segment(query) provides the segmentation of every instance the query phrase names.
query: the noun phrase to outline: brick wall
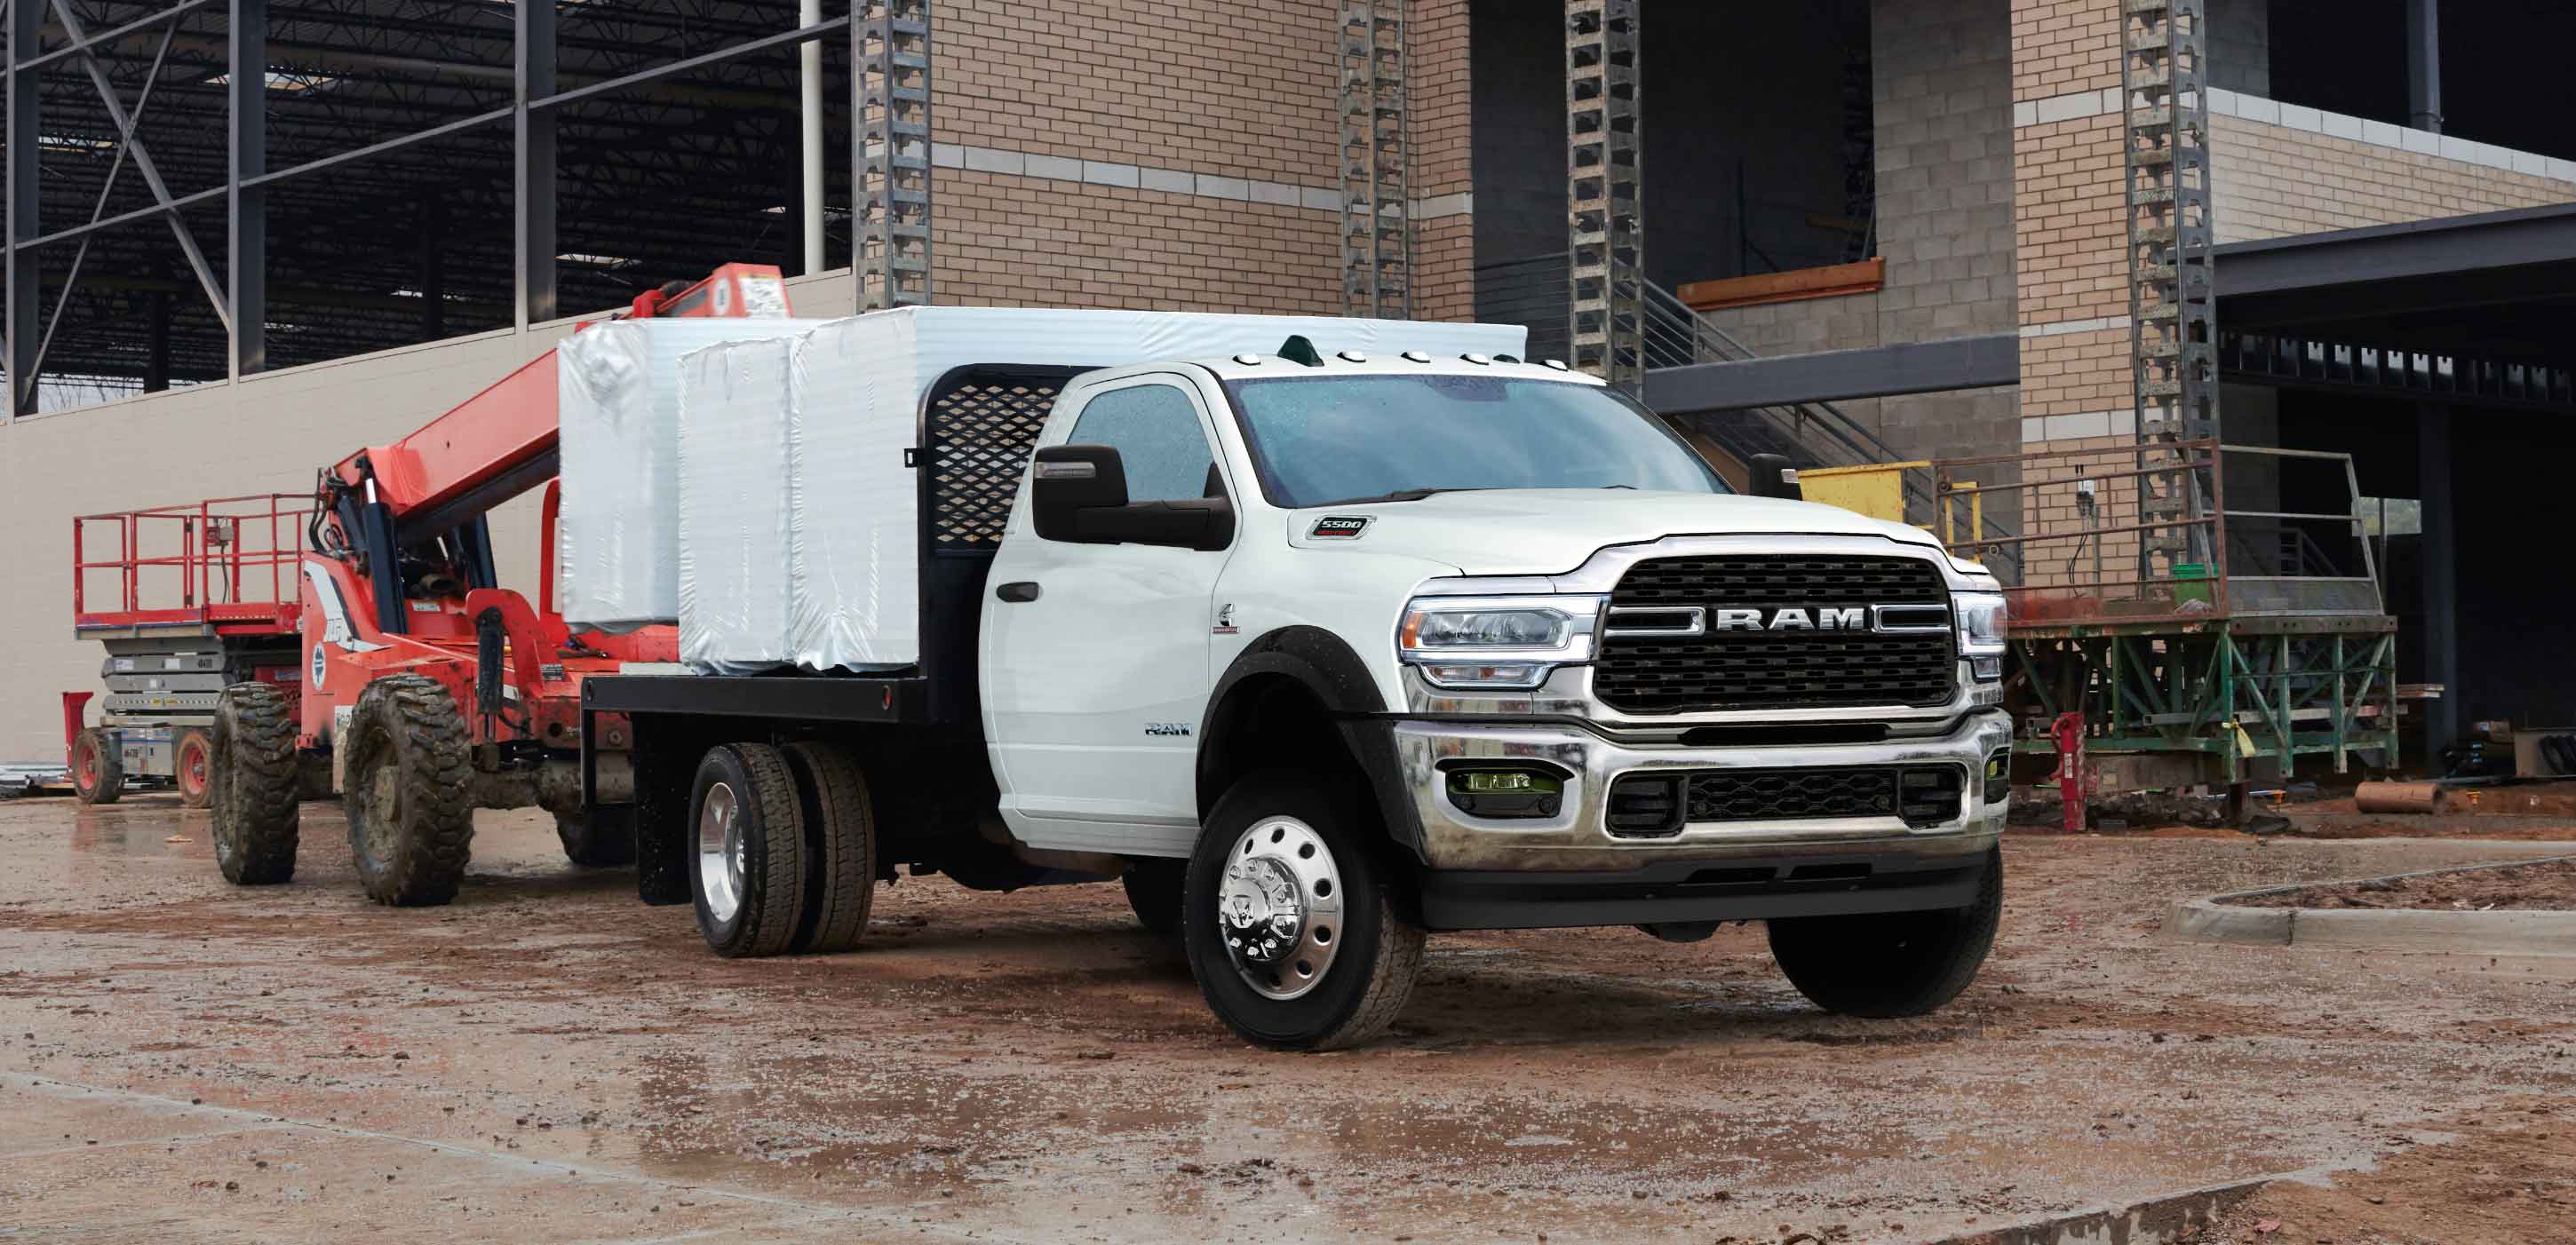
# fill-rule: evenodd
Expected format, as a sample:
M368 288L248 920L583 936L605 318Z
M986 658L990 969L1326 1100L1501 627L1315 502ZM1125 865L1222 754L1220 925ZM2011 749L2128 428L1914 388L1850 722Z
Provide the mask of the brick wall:
M1113 307L1340 315L1338 216L1330 211L967 170L941 169L935 186L934 245L938 301L955 304Z
M1412 149L1412 194L1419 208L1415 222L1415 313L1418 318L1441 320L1472 320L1475 302L1470 29L1469 0L1412 0L1408 33L1408 119Z
M1310 185L1333 184L1336 139L1333 0L1193 0L1185 4L1140 0L941 0L933 16L934 124L938 140Z
M2576 201L2576 182L2235 117L2212 117L2217 229L2220 242L2241 241Z
M2036 100L2077 91L2116 87L2119 81L2117 43L2119 0L2011 0L2011 31L2013 90L2016 101Z

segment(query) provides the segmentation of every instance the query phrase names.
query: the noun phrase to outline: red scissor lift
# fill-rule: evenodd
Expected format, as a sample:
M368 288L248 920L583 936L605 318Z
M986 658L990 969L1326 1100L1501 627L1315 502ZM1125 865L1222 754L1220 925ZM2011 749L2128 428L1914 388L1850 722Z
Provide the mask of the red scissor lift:
M174 788L190 808L206 803L214 708L224 686L248 680L277 684L292 698L300 689L298 581L312 505L311 494L257 494L73 518L72 540L74 623L77 636L103 644L106 693L98 726L87 725L86 712L97 691L63 692L66 761L76 793L84 803L108 803L138 784Z

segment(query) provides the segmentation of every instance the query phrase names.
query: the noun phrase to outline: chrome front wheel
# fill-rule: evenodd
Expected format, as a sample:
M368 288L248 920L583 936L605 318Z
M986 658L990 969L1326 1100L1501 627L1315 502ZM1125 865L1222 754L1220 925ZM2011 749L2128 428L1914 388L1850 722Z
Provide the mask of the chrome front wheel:
M1233 968L1253 990L1269 999L1286 1000L1303 996L1322 982L1342 946L1339 936L1344 899L1341 874L1329 845L1312 827L1294 817L1276 816L1258 821L1238 836L1228 855L1218 894L1218 920Z

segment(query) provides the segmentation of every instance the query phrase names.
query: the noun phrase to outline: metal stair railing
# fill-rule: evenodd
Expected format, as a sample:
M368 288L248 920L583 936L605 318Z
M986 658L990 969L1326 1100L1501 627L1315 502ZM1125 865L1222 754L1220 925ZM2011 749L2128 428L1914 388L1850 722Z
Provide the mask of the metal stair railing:
M1847 412L1829 401L1751 408L1694 418L1693 426L1742 460L1756 453L1781 453L1799 468L1871 466L1911 461ZM1478 319L1528 325L1532 357L1552 357L1565 332L1565 256L1544 255L1477 266ZM1658 284L1643 281L1643 343L1647 370L1714 362L1747 361L1763 357ZM1940 498L1927 472L1905 472L1901 479L1908 520L1920 515L1921 525L1938 529ZM1992 547L1987 559L2017 571L2020 558L2012 545ZM2010 537L2011 531L1989 515L1980 526L1986 538Z

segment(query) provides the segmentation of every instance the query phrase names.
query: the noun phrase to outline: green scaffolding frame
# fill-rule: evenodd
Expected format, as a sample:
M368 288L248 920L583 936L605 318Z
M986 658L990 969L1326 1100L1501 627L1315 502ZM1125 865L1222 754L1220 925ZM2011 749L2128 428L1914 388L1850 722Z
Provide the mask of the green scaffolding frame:
M2015 628L2013 685L2008 691L2026 712L2033 703L2050 720L2073 710L2085 714L2087 754L2188 754L2200 758L2201 781L2230 787L2248 781L2248 761L2269 755L2287 780L2302 756L2331 756L2334 773L2347 773L2353 760L2384 767L2397 755L2396 620L2385 616L2341 617L2300 616ZM2058 751L2051 738L2023 731L2016 751L2055 757Z

